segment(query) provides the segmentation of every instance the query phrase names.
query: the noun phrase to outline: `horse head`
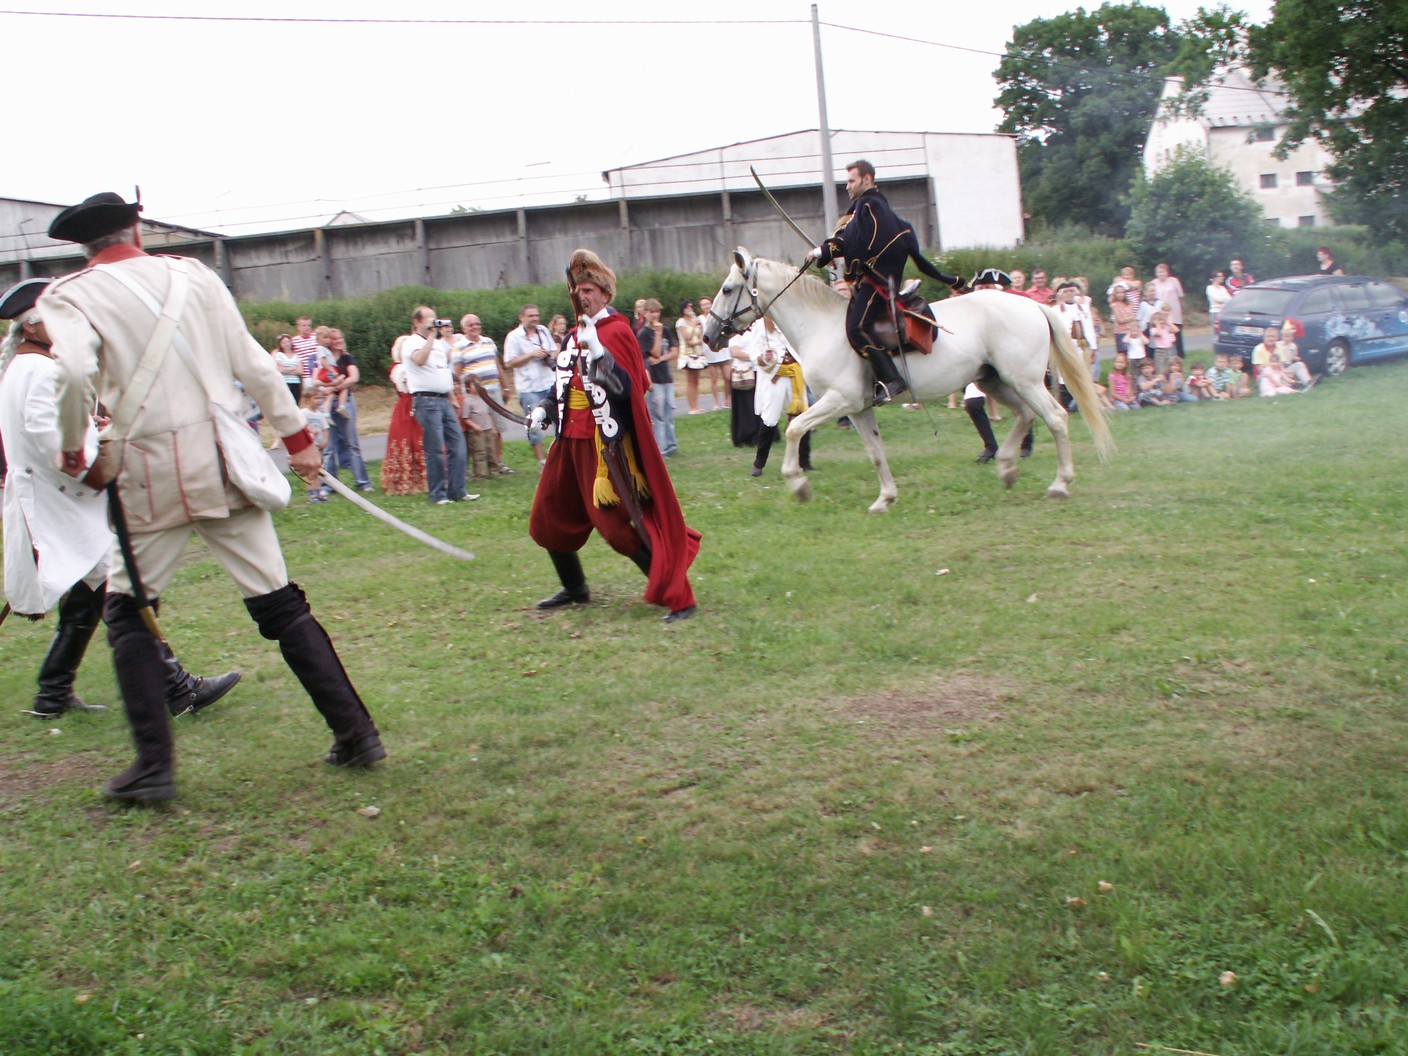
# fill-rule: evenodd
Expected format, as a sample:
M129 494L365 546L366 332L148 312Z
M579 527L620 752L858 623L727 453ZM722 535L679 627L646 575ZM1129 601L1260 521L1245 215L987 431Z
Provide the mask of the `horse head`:
M757 287L757 264L745 248L739 246L734 252L734 261L724 282L713 300L711 308L704 322L703 341L710 349L717 349L717 342L726 342L732 336L746 332L749 326L763 314Z

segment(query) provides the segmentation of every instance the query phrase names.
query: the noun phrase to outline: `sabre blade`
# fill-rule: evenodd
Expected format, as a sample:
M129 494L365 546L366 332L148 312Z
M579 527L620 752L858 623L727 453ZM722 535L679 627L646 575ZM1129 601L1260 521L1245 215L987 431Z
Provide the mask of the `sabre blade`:
M367 500L323 469L319 476L325 484L341 496L371 515L406 535L449 556L466 561L476 560L473 553L443 541L403 521Z

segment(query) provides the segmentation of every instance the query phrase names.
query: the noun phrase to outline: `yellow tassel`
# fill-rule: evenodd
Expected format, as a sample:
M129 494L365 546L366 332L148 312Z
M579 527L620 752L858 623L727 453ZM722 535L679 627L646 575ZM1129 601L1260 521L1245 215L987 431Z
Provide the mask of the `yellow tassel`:
M788 378L791 385L791 398L785 410L785 414L792 415L803 413L808 407L805 396L805 384L800 364L794 362L781 364L775 376Z
M595 438L595 448L597 456L596 477L593 490L593 502L599 509L617 505L620 499L610 478L603 453L603 441L599 432ZM637 497L643 501L649 497L649 490L646 479L638 464L632 436L624 436L620 442L621 448L624 452L626 465L634 484Z

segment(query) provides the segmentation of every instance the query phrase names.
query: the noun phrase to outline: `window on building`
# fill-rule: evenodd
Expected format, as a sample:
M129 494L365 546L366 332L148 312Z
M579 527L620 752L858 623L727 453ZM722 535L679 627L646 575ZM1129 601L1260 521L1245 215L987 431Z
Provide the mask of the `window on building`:
M1297 223L1299 227L1312 227L1316 226L1316 217L1313 215L1302 215L1298 217Z
M1313 186L1314 180L1314 173L1310 171L1298 171L1296 174L1296 182L1297 186Z
M1264 126L1254 129L1254 142L1270 142L1275 140L1275 130L1274 126Z
M1273 189L1278 187L1278 178L1276 173L1264 173L1260 175L1260 185L1262 189Z

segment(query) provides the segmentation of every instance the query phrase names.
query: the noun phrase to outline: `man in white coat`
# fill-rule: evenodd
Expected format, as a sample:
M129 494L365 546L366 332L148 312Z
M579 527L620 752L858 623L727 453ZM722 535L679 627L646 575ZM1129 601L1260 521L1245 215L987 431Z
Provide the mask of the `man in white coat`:
M779 423L785 414L788 421L808 408L802 371L785 336L775 325L770 315L755 322L741 338L742 348L757 370L757 379L754 391L755 410L762 422L759 432L759 439L750 475L756 477L761 475L767 463L771 446L779 437ZM799 455L801 468L810 472L810 431L801 439Z
M0 319L14 320L0 351L0 433L13 455L14 476L4 499L4 593L14 613L37 620L58 604L58 627L38 674L38 692L28 714L51 719L70 711L102 712L103 705L84 703L73 690L77 670L101 616L111 541L103 492L70 478L58 469L60 449L55 395L56 370L46 329L35 304L50 279L25 280L0 297ZM199 711L227 693L241 678L236 671L210 680L191 676L165 648L167 709L174 715ZM91 459L97 452L97 430L90 424L84 438L85 455Z
M289 580L271 516L228 481L230 463L217 443L216 415L238 412L237 379L284 442L291 468L310 483L316 482L322 458L273 360L248 333L231 294L213 271L191 258L149 256L141 250L138 203L128 203L109 191L59 213L48 230L51 238L83 244L90 267L52 283L38 302L59 366L57 396L63 469L79 479L89 472L83 445L92 391L123 426L98 464L113 471L130 531L136 568L149 599L156 599L171 581L191 533L196 532L235 582L263 637L279 642L280 651L331 729L335 740L324 761L333 766L365 767L385 757L376 726L301 590ZM160 644L143 622L136 589L123 562L114 560L104 610L119 683L138 755L132 767L103 785L107 798L142 801L169 799L174 793L174 754L166 708L162 706ZM160 317L177 320L166 341L153 341ZM141 396L138 407L122 401L128 391Z

